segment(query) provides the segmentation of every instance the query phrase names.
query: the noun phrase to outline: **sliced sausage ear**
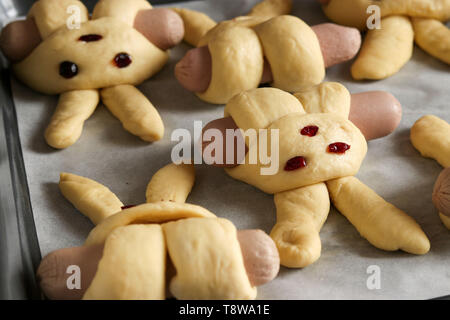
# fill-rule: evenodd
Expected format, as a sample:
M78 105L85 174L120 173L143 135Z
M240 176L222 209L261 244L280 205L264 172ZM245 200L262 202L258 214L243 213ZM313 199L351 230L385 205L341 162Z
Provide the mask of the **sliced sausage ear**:
M144 35L152 43L162 50L166 50L171 48L181 42L184 36L184 23L180 16L175 12L169 9L161 8L154 9L142 10L137 13L134 22L134 28Z
M26 58L42 41L38 28L35 22L34 18L28 18L25 20L15 21L5 26L0 35L0 48L7 59L13 63L16 63Z

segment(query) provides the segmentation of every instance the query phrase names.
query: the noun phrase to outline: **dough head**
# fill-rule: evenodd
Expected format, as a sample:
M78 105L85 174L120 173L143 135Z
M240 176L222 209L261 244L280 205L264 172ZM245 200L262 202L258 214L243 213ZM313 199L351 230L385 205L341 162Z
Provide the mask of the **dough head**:
M268 193L277 193L342 177L351 176L357 173L367 151L367 143L360 130L343 115L330 113L318 113L306 114L300 103L291 101L282 90L265 88L250 91L230 101L225 110L226 114L230 114L238 125L243 126L247 129L255 129L261 139L260 129L268 129L267 136L267 143L251 143L244 163L234 168L226 169L227 173L234 178L250 184ZM272 165L262 163L259 155L257 163L251 163L252 156L260 153L260 145L267 146L267 151L262 154L273 151L279 158L273 156L271 160L278 164L278 171L269 173L267 169ZM277 105L277 113L265 114L264 121L252 122L253 125L266 123L270 121L270 125L259 127L249 126L248 114L260 115L271 101ZM305 163L296 167L300 158L301 156ZM308 135L308 129L317 130L312 134ZM236 102L242 103L241 108L237 108ZM279 139L272 134L278 131ZM272 148L276 143L279 148ZM337 150L342 148L347 150Z
M117 19L107 17L83 23L79 29L70 29L63 27L59 29L47 38L24 60L13 66L15 73L19 79L32 88L38 91L49 94L57 94L72 90L94 89L108 87L123 84L137 85L157 72L163 67L168 58L167 52L161 50L151 43L138 30ZM76 68L76 74L61 75L61 68L64 61L67 67Z

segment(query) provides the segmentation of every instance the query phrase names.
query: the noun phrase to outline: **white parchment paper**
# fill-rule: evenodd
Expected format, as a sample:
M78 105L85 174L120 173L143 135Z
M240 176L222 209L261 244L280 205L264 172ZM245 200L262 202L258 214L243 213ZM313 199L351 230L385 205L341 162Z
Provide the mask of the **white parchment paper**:
M356 82L350 77L350 62L327 70L327 80L341 82L353 93L372 90L386 90L395 95L403 105L403 119L397 131L388 137L370 142L368 154L357 176L387 200L408 213L418 221L431 241L431 250L426 256L416 256L400 252L386 252L376 249L363 239L348 221L333 208L321 233L323 254L318 262L304 269L292 269L282 268L277 279L259 289L258 299L425 299L450 294L450 232L443 226L430 200L434 182L442 168L433 160L422 158L409 142L409 129L418 118L426 114L434 114L450 122L450 68L416 47L411 61L397 74L386 80L371 82ZM100 182L112 189L125 204L136 204L145 202L145 188L151 177L159 168L170 162L171 148L177 143L170 140L172 130L184 127L193 133L193 122L200 119L204 124L223 115L223 107L205 103L179 85L173 75L174 65L190 47L183 44L172 50L169 64L158 74L139 87L158 109L163 119L166 130L164 139L149 145L122 129L121 124L103 106L99 106L92 117L86 122L82 136L76 144L62 151L57 151L46 145L43 134L56 105L57 98L38 94L13 80L13 88L32 203L42 255L58 248L81 245L93 225L67 202L60 193L57 185L60 172L69 172L85 176ZM230 178L220 169L197 165L197 182L188 201L205 207L219 216L231 219L238 228L260 228L269 233L275 221L275 209L272 196L263 193L255 188ZM213 1L183 3L179 5L203 11L218 21L245 14L257 0ZM293 14L311 24L328 21L314 0L294 0ZM368 290L368 266L379 266L381 274L381 289Z

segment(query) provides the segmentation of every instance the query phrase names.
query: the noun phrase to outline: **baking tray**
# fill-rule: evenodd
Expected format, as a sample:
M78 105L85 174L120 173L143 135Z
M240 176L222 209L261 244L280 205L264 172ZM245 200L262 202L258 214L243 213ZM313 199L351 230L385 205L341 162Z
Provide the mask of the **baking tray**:
M0 172L2 184L0 190L0 299L40 299L42 296L36 283L34 274L41 258L39 245L31 205L27 179L19 136L16 112L11 92L10 74L6 62L2 59L0 99L1 108L0 135ZM34 1L27 0L19 1L0 0L0 21L3 25L15 17L25 15ZM91 10L96 0L82 2ZM150 1L154 4L168 3L176 1L157 1ZM439 299L449 299L450 296L438 298Z

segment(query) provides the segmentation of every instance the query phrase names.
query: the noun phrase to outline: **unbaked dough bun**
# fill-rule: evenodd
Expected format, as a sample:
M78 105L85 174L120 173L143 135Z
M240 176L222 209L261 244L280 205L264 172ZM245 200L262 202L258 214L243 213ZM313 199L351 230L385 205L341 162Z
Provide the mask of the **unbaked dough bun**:
M319 84L325 76L325 66L318 38L312 29L298 17L284 15L269 19L264 16L239 17L220 23L212 29L199 41L198 46L208 46L212 61L212 72L211 81L208 88L205 92L197 94L201 99L211 103L227 103L235 94L259 87L263 73L264 59L265 57L271 67L274 81L272 85L283 90L291 92L299 91L311 86Z
M60 28L44 41L24 60L12 66L18 78L33 89L48 94L57 94L72 90L95 89L124 84L130 84L135 85L139 84L160 70L169 58L167 52L161 50L151 43L137 30L114 18L101 18L81 25L80 29L71 30L66 28ZM71 78L64 78L59 73L61 63L66 61L74 62L78 67L78 74ZM125 53L131 56L132 62L125 68L119 68L114 62L116 54ZM103 36L102 40L91 42L79 41L80 36L95 34ZM89 50L85 49L89 45Z
M292 96L278 89L270 88L264 88L242 93L231 100L225 109L227 113L231 115L238 126L244 130L248 128L257 129L268 129L268 145L267 150L271 150L271 144L277 142L270 139L272 129L277 129L279 133L279 155L278 172L274 175L261 175L261 169L269 166L261 163L259 157L257 164L250 164L250 157L259 147L257 143L249 145L249 151L246 156L245 163L233 168L226 169L227 173L234 178L255 186L263 191L271 194L289 190L341 177L350 176L357 173L367 151L367 143L360 130L342 115L322 113L306 114L298 101ZM308 165L298 170L288 171L284 169L289 160L299 156L303 157ZM332 153L327 151L329 145L337 142L346 144L351 147L343 154ZM299 133L302 129L309 126L319 127L316 135L312 137ZM250 115L254 115L253 120Z

